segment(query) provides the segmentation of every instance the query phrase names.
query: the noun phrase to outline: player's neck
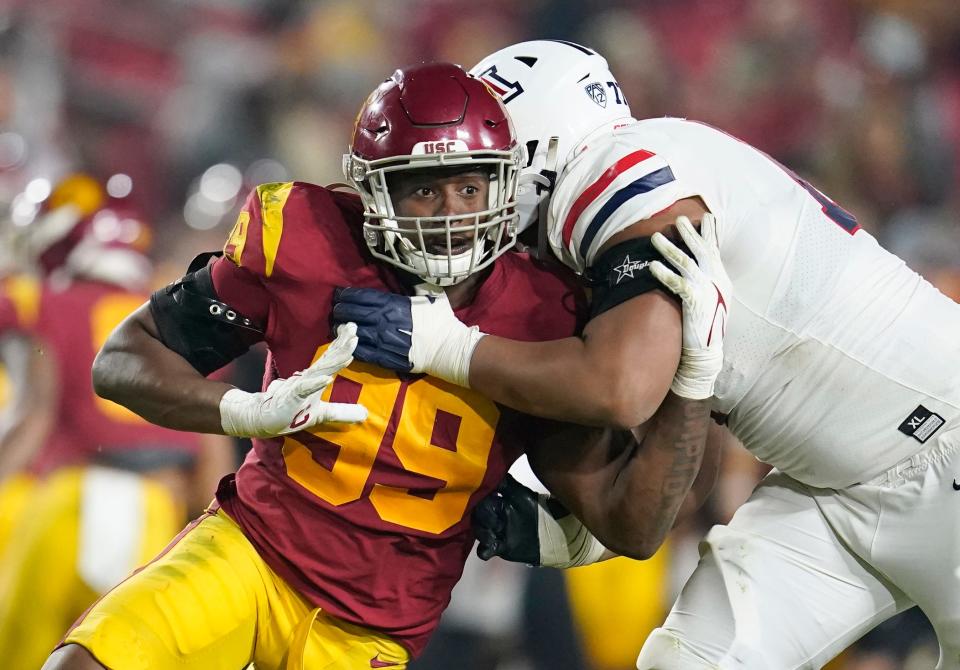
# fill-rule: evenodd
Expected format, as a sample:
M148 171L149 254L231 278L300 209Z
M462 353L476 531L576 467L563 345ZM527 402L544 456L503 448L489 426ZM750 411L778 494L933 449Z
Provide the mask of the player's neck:
M488 268L480 272L471 275L461 282L452 286L445 287L444 289L451 306L454 310L459 309L471 303L474 299L479 288L488 276L491 268Z

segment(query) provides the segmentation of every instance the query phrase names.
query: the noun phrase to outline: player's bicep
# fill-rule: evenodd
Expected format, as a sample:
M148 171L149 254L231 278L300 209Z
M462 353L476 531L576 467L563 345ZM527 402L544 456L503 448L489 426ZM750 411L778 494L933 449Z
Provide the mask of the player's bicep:
M697 224L702 218L703 214L709 211L701 198L695 196L678 200L664 209L648 217L640 219L620 230L604 242L597 253L597 257L619 244L631 239L648 238L658 231L667 234L679 216L685 216Z
M666 396L679 361L681 337L681 310L678 301L663 289L648 269L649 263L660 257L650 243L649 236L672 225L677 216L684 215L698 220L706 210L699 198L688 198L679 201L662 212L630 226L611 238L603 247L587 273L592 283L591 319L583 331L590 356L600 373L608 380L609 391L621 408L617 415L630 419L626 424L637 425L650 417Z
M605 382L605 391L617 407L618 424L624 427L636 426L650 418L666 396L679 362L681 337L681 322L680 307L676 300L658 289L631 298L591 319L585 327L583 334L585 344L592 366Z

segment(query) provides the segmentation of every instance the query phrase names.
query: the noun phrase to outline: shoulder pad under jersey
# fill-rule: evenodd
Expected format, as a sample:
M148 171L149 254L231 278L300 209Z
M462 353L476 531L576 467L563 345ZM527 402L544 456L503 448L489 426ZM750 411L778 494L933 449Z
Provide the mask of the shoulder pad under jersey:
M319 258L336 252L350 236L348 218L360 215L351 209L345 195L336 194L323 187L302 182L263 183L250 193L223 248L225 258L240 267L268 280L279 275L297 275Z
M549 221L549 237L553 251L566 263L581 273L592 264L597 252L610 237L634 223L650 217L673 204L684 195L674 170L665 157L642 145L642 134L615 131L590 145L571 161L560 177L551 202Z

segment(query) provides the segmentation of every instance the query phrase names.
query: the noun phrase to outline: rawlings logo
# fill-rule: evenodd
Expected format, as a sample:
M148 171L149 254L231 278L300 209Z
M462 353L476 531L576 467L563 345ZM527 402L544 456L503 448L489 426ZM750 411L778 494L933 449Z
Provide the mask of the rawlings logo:
M594 82L585 87L585 90L589 97L599 106L605 108L607 103L607 96L603 86L599 83Z
M411 153L414 155L435 154L462 151L468 151L469 149L466 143L462 140L444 140L419 142L414 145Z

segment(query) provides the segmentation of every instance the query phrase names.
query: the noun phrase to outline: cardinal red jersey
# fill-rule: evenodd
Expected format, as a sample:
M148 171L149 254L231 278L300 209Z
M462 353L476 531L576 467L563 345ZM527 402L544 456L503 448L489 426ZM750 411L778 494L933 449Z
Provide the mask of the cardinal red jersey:
M62 466L87 464L93 460L106 458L115 452L134 450L162 450L172 456L174 452L183 452L189 456L196 453L199 443L197 435L163 428L147 422L125 408L97 396L92 389L91 370L95 356L111 332L127 315L146 301L148 296L103 283L77 280L62 288L45 283L41 289L35 334L42 342L46 353L53 356L57 372L58 405L55 425L47 442L32 463L31 470L42 475Z
M495 488L522 449L535 420L500 407L476 392L422 375L401 375L356 361L338 374L324 397L337 402L361 402L370 412L363 424L321 426L282 438L254 440L254 447L232 481L221 487L220 503L235 518L269 565L312 603L349 622L387 633L417 655L438 623L474 541L469 519L472 506ZM248 200L212 274L219 299L264 324L269 353L264 384L309 366L330 343L330 314L335 286L353 286L403 290L389 267L372 259L362 239L362 208L356 196L298 182L261 186ZM508 253L499 259L469 305L456 313L461 320L486 332L520 340L546 340L575 334L583 296L565 271L544 268L522 253Z

